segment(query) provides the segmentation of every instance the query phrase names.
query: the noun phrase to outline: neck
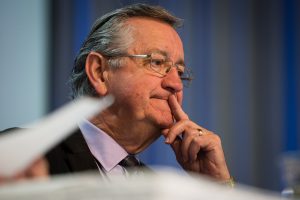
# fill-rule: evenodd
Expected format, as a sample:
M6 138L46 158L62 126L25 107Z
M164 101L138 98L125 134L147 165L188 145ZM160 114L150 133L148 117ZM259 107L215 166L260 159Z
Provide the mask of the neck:
M144 121L135 122L134 125L130 119L126 120L120 120L120 118L112 113L108 110L106 110L89 121L102 130L111 137L130 154L136 154L142 151L155 141L161 134L159 129L155 128L155 126Z

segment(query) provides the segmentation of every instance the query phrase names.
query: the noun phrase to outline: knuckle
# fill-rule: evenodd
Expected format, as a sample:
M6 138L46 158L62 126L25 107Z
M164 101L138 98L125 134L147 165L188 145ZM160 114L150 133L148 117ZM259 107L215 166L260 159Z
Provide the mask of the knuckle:
M220 136L219 136L215 134L212 135L214 141L218 144L221 144L221 140Z
M186 126L187 125L188 125L190 120L186 119L182 119L181 122L181 124Z
M198 137L194 137L191 142L191 145L200 145L200 138Z

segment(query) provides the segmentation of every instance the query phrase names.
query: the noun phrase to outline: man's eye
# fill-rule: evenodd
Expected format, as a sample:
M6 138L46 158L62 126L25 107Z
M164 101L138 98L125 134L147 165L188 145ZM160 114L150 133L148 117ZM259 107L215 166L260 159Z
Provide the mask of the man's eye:
M154 67L160 67L166 62L164 60L160 59L152 59L151 61L151 65Z
M178 65L177 64L177 69L179 76L182 76L183 75L185 70L184 66Z
M181 76L185 73L184 72L179 70L178 71L178 75Z

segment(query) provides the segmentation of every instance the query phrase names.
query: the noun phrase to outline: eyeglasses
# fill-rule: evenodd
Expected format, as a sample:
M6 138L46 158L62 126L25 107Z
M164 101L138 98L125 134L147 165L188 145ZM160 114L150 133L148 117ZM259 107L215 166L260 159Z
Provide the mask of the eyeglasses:
M188 68L183 64L174 64L173 61L167 60L165 56L160 53L153 53L149 54L145 54L127 55L121 55L116 57L123 57L138 58L145 59L147 68L148 69L154 72L161 77L165 77L171 70L173 66L175 67L182 82L185 87L188 87L193 78L192 75L191 70Z

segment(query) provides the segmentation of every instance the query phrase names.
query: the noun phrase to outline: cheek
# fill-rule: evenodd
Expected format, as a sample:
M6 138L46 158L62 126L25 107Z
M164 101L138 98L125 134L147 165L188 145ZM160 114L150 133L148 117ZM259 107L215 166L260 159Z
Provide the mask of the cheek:
M121 109L126 111L129 112L141 112L141 111L147 104L149 98L149 94L147 92L147 88L143 87L141 86L143 85L136 83L138 82L122 81L122 82L126 84L118 84L120 85L111 88L111 94L115 96L116 104L118 104ZM121 79L120 82L121 83Z
M147 111L150 101L150 96L152 92L159 88L159 82L155 79L149 75L145 76L144 71L142 75L137 70L135 74L131 74L127 73L126 76L123 73L122 76L115 76L111 80L109 90L111 94L115 96L115 103L116 107L120 107L119 111L126 112L142 117Z

